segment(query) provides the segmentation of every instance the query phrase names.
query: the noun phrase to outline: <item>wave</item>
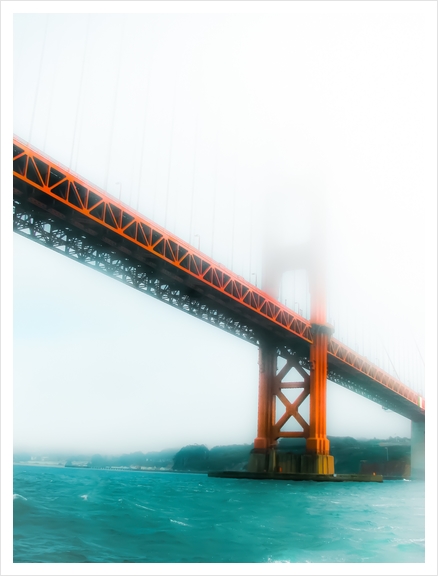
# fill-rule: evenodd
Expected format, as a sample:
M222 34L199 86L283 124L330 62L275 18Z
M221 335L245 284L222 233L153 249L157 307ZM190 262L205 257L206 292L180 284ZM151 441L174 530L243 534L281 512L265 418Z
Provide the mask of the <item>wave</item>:
M136 503L135 505L138 507L151 511L155 511L155 510L142 505Z
M425 553L424 532L424 484L391 483L354 485L347 483L320 485L295 483L290 490L286 484L248 481L246 484L204 480L200 488L200 476L184 474L143 475L141 485L138 474L123 474L124 486L119 485L120 472L91 470L59 469L48 474L46 469L16 467L14 471L14 562L56 562L223 563L306 563L336 562L399 563L424 562ZM273 506L280 494L286 500L287 506ZM158 506L152 510L149 503Z
M170 522L185 526L190 527L188 524L181 522L176 520L170 519Z

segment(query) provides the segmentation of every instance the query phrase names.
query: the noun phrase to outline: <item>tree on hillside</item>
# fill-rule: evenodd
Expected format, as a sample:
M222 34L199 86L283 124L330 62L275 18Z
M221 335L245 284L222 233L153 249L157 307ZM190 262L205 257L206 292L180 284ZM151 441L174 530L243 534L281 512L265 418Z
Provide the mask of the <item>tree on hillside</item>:
M205 445L190 445L182 448L173 458L173 470L180 470L203 471L208 470L209 450Z

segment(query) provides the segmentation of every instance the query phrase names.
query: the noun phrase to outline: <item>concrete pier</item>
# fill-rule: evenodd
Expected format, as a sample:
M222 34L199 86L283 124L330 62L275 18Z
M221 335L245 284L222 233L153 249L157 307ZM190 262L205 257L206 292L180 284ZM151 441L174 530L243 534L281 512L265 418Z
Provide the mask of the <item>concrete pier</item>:
M425 480L425 422L417 422L411 421L411 479Z
M220 472L209 472L208 477L244 479L261 480L273 480L304 481L327 482L375 482L382 483L383 479L382 475L340 474L325 474L303 473L289 473L259 472L259 473L244 471L240 472L234 471L224 471Z
M255 449L251 452L248 464L248 472L253 473L298 474L302 473L307 474L334 474L334 459L332 455L309 454L297 454L285 452L274 448L265 451Z

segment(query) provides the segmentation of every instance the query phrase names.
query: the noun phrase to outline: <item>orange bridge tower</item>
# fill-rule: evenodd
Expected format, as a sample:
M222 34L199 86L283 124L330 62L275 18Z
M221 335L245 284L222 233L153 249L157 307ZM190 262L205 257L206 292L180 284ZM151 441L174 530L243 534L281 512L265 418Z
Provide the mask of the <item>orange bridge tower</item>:
M289 248L265 250L262 290L278 299L282 273L295 268L306 268L309 276L311 307L312 340L309 359L310 373L303 368L293 356L286 357L286 364L278 371L276 366L280 351L268 340L260 341L259 350L259 383L257 436L254 441L254 449L251 454L248 468L249 472L299 473L334 474L334 458L330 454L330 445L326 432L326 404L328 363L327 358L328 343L334 329L326 322L326 270L325 259L322 254L321 227L318 233L313 235L311 242L298 249ZM304 454L298 455L277 450L279 438L295 438L306 438L306 449ZM303 429L300 431L287 431L282 428L293 417ZM299 408L309 396L309 423L300 415ZM293 402L288 399L282 390L291 388L302 390ZM297 381L285 381L286 377L293 367L303 380ZM276 413L277 398L285 407L284 413L278 420Z

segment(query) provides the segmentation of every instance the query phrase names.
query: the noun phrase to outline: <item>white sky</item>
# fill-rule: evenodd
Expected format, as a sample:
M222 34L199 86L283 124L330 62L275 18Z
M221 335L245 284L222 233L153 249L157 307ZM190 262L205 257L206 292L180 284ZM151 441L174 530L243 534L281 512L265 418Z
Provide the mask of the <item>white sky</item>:
M262 283L260 246L270 211L277 221L270 235L281 244L295 247L309 237L311 198L317 196L326 208L331 289L328 316L337 329L335 335L424 394L424 325L425 213L436 183L436 94L434 26L426 10L330 6L284 14L23 14L14 16L13 132L194 245L254 283ZM256 434L257 398L257 349L64 258L14 235L14 445L17 449L47 447L109 452L156 449L196 442L208 444L252 442ZM410 422L335 385L329 385L328 434L363 437L410 436ZM296 271L285 275L280 299L309 316L305 273Z

